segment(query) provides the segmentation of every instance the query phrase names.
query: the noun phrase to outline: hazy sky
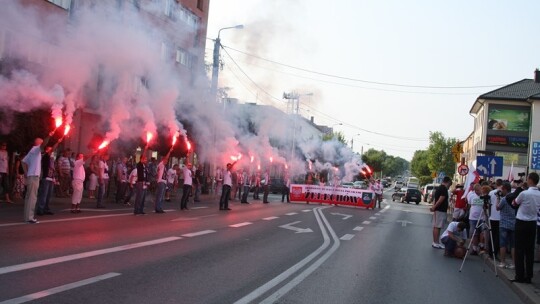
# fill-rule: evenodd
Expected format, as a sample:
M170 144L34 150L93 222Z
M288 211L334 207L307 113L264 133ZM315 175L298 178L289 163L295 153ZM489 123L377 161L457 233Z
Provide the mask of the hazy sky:
M220 28L243 24L246 28L221 31L221 40L228 53L221 51L224 67L220 74L220 86L230 87L229 96L245 101L272 104L285 110L286 102L282 98L283 92L313 93L312 97L301 97L300 113L305 117L314 116L316 123L334 126L335 131L342 131L348 140L354 137L354 150L374 148L410 160L415 150L427 148L429 131L441 131L446 136L464 140L473 130L473 119L468 112L477 97L502 85L533 77L534 68L540 67L538 24L539 1L374 1L348 0L325 1L317 0L211 0L207 38L215 39ZM206 60L211 63L213 41L207 40Z

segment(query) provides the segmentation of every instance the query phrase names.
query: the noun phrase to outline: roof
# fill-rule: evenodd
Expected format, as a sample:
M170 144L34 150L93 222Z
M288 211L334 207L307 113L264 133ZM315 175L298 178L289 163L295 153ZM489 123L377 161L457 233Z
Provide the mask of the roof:
M540 96L540 83L536 82L532 79L523 79L523 80L516 82L495 90L481 95L479 98L482 99L494 99L498 100L502 99L507 100L516 100L525 101L531 97L535 95Z
M478 97L475 101L469 113L477 113L479 109L483 106L483 101L479 100L500 100L511 101L526 102L530 99L540 99L540 83L533 80L535 79L524 79L517 82L510 84L489 92L483 94Z

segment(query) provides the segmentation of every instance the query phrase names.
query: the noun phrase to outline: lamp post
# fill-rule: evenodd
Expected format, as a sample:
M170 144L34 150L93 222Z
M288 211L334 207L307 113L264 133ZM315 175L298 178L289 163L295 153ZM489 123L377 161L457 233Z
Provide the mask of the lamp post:
M354 135L353 136L351 140L351 149L353 152L354 154L354 138L361 135L362 134L358 133Z
M220 33L222 30L231 29L242 29L245 27L242 25L235 25L237 26L227 27L221 28L218 32L217 38L215 39L213 53L213 67L212 71L211 92L211 96L212 96L217 99L217 88L219 69L219 57L221 45L220 38Z
M291 149L291 153L290 160L292 161L294 154L295 146L295 142L297 123L297 117L299 114L299 107L300 97L305 96L313 96L313 93L299 94L295 92L291 92L293 93L283 93L283 99L291 100L292 101L292 105L291 110L292 114L296 116L293 117L294 128L293 126L293 133ZM294 113L294 103L296 100L296 113Z

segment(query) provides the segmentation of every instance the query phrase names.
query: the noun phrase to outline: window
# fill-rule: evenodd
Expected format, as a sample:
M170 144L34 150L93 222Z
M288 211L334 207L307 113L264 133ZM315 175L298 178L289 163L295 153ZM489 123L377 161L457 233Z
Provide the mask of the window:
M164 8L164 14L169 17L171 17L172 8L172 4L171 0L164 0L165 7Z
M7 35L5 31L4 30L0 30L0 59L2 59L5 57L6 49L6 43Z
M197 0L197 8L202 11L203 11L204 7L204 0Z
M66 10L69 10L71 5L71 0L47 0L47 1L56 5Z
M184 22L189 26L194 29L197 29L200 21L199 22L199 17L186 8L180 5L178 5L174 12L174 16L176 20L181 20Z
M186 51L182 49L178 48L176 52L176 62L181 64L183 65L187 65L188 61L188 55Z

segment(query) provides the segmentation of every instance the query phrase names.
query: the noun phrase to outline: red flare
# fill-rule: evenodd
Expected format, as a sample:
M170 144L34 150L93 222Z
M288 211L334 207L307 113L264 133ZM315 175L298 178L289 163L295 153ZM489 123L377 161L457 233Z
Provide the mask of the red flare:
M69 126L71 125L66 125L65 128L64 133L64 137L65 135L66 137L69 132L71 127Z
M153 136L153 135L149 130L146 135L146 137L147 145L148 145Z
M239 159L235 156L230 156L230 157L232 161L236 161Z
M177 140L177 134L175 134L172 139L172 146L174 146L176 144Z
M186 139L186 143L188 151L190 151L192 146L191 147L191 143L187 140Z
M98 148L98 150L100 150L106 147L109 143L109 142L108 140L104 140Z
M55 120L55 124L56 128L60 127L61 126L63 121L62 118L63 117L58 117L54 118Z
M272 164L273 162L273 157L270 157L269 159Z
M251 156L250 159L251 159L251 163L253 163L254 159L254 156Z
M260 163L257 167L258 170L262 169L261 168Z
M240 160L242 158L242 154L240 152L237 158L237 160Z
M288 165L286 163L285 165L285 169L288 169Z

